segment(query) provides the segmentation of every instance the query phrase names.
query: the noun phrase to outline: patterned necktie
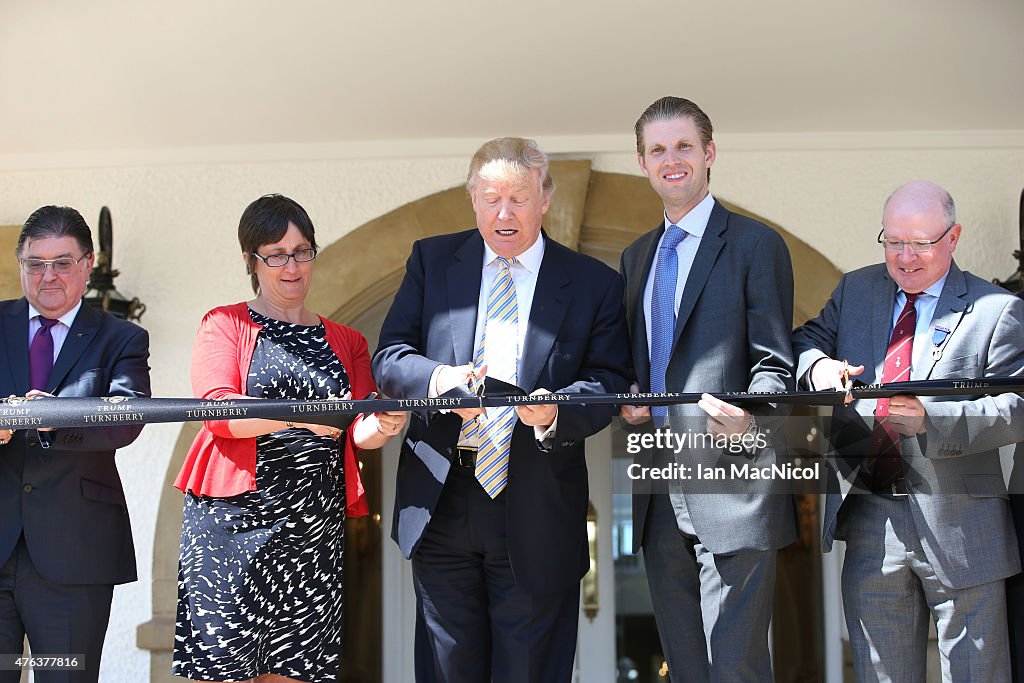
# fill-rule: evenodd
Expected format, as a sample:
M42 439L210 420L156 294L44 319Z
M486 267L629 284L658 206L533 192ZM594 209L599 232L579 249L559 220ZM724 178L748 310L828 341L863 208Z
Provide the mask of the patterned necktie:
M515 287L510 268L517 260L497 257L498 270L488 296L485 325L474 358L474 366L478 368L486 361L489 375L515 385L517 381L517 364L519 355L518 304ZM477 439L479 444L474 475L490 497L495 498L507 486L510 445L517 416L514 407L488 409L486 416L481 415L477 419L463 424L461 437L470 443Z
M39 316L38 319L41 325L34 336L29 350L30 370L30 389L36 389L45 391L53 367L54 357L54 343L50 329L59 321Z
M678 273L678 256L676 248L685 237L687 233L674 224L670 224L667 229L657 255L655 275L652 294L651 313L651 349L650 390L657 393L666 391L666 373L674 337L675 319L675 296ZM656 426L663 426L667 416L667 406L653 406L651 410Z
M902 476L902 467L899 435L890 425L887 418L889 414L889 398L878 399L874 413L875 419L872 437L871 458L867 468L871 476L873 490L885 489ZM906 293L907 301L900 314L891 336L883 366L882 383L907 381L910 377L913 343L917 319L915 304L916 298L920 295Z

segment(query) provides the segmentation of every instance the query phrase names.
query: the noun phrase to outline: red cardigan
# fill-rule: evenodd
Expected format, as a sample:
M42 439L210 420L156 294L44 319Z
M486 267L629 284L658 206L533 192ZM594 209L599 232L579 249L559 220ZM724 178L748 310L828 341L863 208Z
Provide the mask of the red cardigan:
M217 400L245 398L245 386L258 334L262 328L252 320L246 302L215 308L204 316L193 346L191 376L194 395L200 399ZM174 484L179 490L210 497L228 497L256 490L256 438L235 438L230 433L227 420L212 420L204 422L190 449ZM325 326L327 342L347 370L353 398L362 398L376 389L371 373L366 339L359 332L321 317ZM368 507L360 475L351 428L345 431L344 462L347 499L347 514L354 517L368 515Z

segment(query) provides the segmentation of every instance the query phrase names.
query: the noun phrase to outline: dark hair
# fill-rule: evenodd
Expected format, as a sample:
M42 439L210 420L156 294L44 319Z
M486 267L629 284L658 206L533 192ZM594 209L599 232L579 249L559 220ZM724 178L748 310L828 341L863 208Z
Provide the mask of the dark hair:
M252 255L259 247L280 241L287 232L289 224L294 224L313 249L317 248L313 224L304 208L292 199L279 194L269 194L259 198L248 205L241 216L238 229L239 244L246 257L247 266L246 271L250 275L253 291L259 294L259 285L255 270L256 257Z
M710 119L704 111L696 104L688 99L671 96L666 96L655 101L645 109L635 124L635 132L638 155L644 156L644 130L646 125L654 121L667 120L678 118L688 118L692 120L697 128L705 151L713 138L713 127ZM710 167L707 174L710 181Z
M49 205L39 208L30 215L24 224L19 236L16 248L16 256L20 257L26 244L35 240L53 238L73 237L83 252L83 256L93 251L93 244L91 231L85 220L76 209L64 206Z

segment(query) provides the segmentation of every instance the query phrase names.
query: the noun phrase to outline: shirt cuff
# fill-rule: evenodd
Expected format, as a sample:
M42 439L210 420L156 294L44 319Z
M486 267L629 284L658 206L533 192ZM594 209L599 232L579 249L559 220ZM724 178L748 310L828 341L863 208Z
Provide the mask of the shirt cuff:
M546 447L549 447L551 442L554 438L557 429L558 419L557 411L554 420L550 426L546 428L538 426L534 427L536 440Z
M435 367L431 375L428 385L428 391L427 398L435 398L439 396L437 385L438 378L441 371L448 366L442 364ZM446 410L441 412L447 412Z

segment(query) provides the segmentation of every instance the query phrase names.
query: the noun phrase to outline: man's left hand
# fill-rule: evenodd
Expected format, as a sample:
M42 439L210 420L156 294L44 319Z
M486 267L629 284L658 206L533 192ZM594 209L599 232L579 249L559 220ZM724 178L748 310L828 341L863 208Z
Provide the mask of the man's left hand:
M516 411L519 418L523 423L529 426L545 429L549 428L555 421L557 414L557 405L553 404L546 404L544 405L531 405L517 406ZM529 395L536 396L553 393L548 390L542 388L534 391Z
M888 421L893 430L902 435L912 436L926 431L925 422L925 414L924 404L914 395L898 395L890 398Z
M750 423L748 411L739 407L721 400L709 394L704 393L697 405L708 414L707 427L708 432L712 435L730 437L743 435L748 430Z

